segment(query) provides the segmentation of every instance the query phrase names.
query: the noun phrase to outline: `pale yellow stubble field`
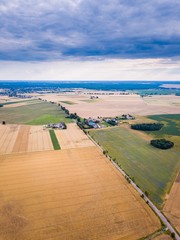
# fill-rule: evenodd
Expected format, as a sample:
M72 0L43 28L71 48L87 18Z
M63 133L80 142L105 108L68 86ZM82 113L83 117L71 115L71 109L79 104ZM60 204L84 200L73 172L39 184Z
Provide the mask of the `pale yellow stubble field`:
M96 146L71 149L67 149L56 151L50 151L12 154L0 155L0 162L0 239L7 240L45 240L66 239L71 240L84 239L88 240L99 239L103 240L136 239L146 236L160 228L160 223L158 219L145 202L125 179L114 167Z
M65 130L55 130L56 136L61 147L61 149L77 148L81 147L85 147L94 146L93 142L91 141L77 125L76 123L69 123L71 124L67 124L67 129Z
M66 107L72 113L76 112L80 116L85 118L92 117L99 117L97 116L108 117L119 116L123 114L130 114L144 116L148 115L161 114L176 114L180 112L180 99L178 96L170 95L163 96L161 95L157 96L145 97L142 98L141 96L135 94L123 95L98 95L98 99L91 100L90 97L91 96L84 93L79 93L81 94L75 93L71 94L67 93L68 94L47 94L42 96L42 99L59 103Z
M48 130L43 130L43 126L37 126L17 125L0 125L0 154L6 154L20 152L42 151L47 150L52 150L53 146L51 140Z

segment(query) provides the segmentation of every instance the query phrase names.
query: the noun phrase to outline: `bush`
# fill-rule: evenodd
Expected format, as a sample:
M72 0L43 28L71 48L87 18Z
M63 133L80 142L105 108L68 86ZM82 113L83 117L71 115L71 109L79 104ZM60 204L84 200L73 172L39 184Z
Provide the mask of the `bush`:
M3 107L3 104L0 104L0 107Z
M168 149L173 147L174 145L174 143L168 140L164 139L154 139L156 140L151 140L150 143L151 145L157 148L164 149Z
M174 240L175 238L175 233L173 233L175 232L171 233L171 236Z
M161 123L143 123L139 124L132 124L131 127L132 129L146 131L155 131L160 130L163 126L163 124Z

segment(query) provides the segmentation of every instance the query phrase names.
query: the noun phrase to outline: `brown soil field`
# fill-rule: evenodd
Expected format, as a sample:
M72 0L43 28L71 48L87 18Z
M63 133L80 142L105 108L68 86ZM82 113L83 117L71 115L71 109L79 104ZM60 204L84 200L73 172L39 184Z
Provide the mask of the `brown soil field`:
M0 156L0 239L5 240L58 240L62 239L73 240L118 240L122 239L131 240L137 239L148 235L160 228L160 222L156 216L144 201L120 173L100 151L96 146L92 147L54 151L8 154Z
M65 149L74 148L85 147L94 146L93 142L90 140L76 124L77 123L70 123L72 124L67 124L67 129L65 130L55 130L56 136L60 145L61 149Z
M48 130L43 130L42 126L38 126L8 125L0 125L0 154L8 154L14 152L27 152L36 151L53 150L53 146L51 140Z
M179 205L180 199L180 171L173 185L169 195L167 199L164 207L163 210L168 219L169 219L179 232L180 232L180 203Z
M96 100L90 100L90 95L85 92L81 92L80 94L76 93L70 94L69 93L65 94L46 94L41 97L42 99L59 103L66 107L71 112L76 112L80 116L85 118L92 117L102 116L103 117L111 117L129 113L130 114L144 116L148 115L161 114L171 114L180 113L179 107L180 103L180 97L172 95L168 96L168 95L164 96L160 95L159 96L143 97L143 98L138 95L134 94L124 95L98 95L99 98ZM61 101L71 102L76 104L71 104L61 103Z

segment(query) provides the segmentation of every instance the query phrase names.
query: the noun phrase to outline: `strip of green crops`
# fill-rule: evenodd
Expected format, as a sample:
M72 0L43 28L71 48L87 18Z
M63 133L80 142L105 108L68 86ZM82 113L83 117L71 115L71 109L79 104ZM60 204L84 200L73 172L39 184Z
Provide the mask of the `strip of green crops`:
M58 150L61 149L59 143L55 134L54 130L49 130L50 135L52 143L53 143L54 150Z
M3 105L7 105L19 103L29 102L34 101L38 101L35 99L32 99L28 100L21 100L23 101L19 100L21 101L8 102L0 103Z

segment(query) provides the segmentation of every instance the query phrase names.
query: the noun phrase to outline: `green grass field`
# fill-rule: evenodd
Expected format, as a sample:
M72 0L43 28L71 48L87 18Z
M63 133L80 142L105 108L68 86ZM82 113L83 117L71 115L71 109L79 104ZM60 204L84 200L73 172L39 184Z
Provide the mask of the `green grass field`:
M41 103L32 104L18 107L14 108L1 108L0 111L0 121L6 121L6 123L15 124L19 124L38 125L43 125L43 124L63 122L67 123L72 122L72 120L67 118L66 119L66 115L56 104L52 104L47 102L39 102Z
M86 100L80 100L80 101L88 103L93 103L99 101L99 99L86 99L88 100L84 99Z
M76 104L76 103L69 101L61 101L59 102L71 105Z
M39 100L33 99L28 99L24 100L20 99L19 101L11 101L13 102L9 101L1 103L3 105L7 105L19 103L30 102L35 102L33 101L37 102Z
M54 150L59 150L60 148L60 146L56 136L54 130L49 130L50 135L52 143L53 143Z
M156 205L161 206L163 202L165 195L169 190L180 166L179 153L178 148L174 148L167 150L162 150L155 148L149 144L149 142L141 138L140 136L133 133L132 130L121 127L114 127L101 130L93 130L89 131L90 135L94 138L94 140L102 146L104 150L107 150L109 155L113 158L116 158L116 162L118 162L125 171L127 173L134 179L136 184L140 186L141 189L148 192L150 197Z
M160 131L156 131L152 133L150 133L157 137L163 137L165 135L169 135L180 136L180 114L169 114L165 115L165 114L163 115L158 115L148 116L148 118L153 120L158 121L164 124L164 126Z

